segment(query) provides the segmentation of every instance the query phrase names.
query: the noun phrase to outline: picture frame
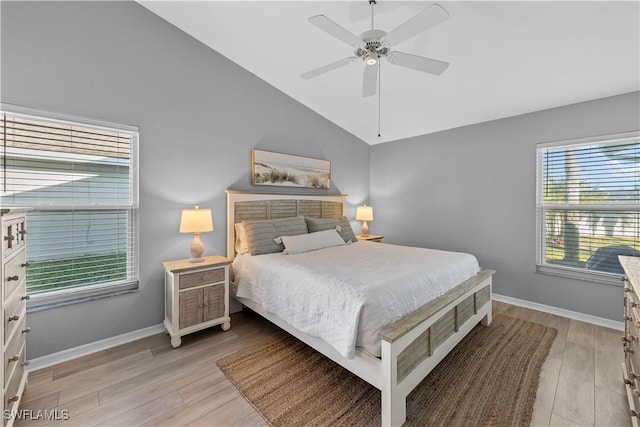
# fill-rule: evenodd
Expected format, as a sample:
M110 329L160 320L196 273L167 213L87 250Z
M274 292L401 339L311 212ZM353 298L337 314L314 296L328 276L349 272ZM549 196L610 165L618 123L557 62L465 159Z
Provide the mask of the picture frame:
M256 149L252 149L251 174L251 181L252 185L299 187L321 189L329 189L331 185L331 162L327 160L268 151Z

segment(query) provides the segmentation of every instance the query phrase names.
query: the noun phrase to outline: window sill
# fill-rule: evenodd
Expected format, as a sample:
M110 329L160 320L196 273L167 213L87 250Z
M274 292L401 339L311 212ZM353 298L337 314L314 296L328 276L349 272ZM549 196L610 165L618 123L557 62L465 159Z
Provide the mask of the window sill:
M562 277L578 280L592 282L609 285L619 286L623 286L622 276L608 273L604 273L593 271L588 271L566 267L559 267L547 265L536 265L536 272L538 273Z
M27 313L37 312L90 301L138 291L138 281L117 284L97 285L84 288L75 288L36 294L31 294L27 304Z

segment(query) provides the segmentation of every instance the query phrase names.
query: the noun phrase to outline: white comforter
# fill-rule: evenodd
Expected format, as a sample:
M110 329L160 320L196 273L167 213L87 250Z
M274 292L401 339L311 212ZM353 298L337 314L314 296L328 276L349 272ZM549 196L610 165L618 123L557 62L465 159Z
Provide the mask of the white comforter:
M250 299L259 304L268 312L275 314L296 328L308 334L322 338L346 358L353 358L356 346L375 356L380 356L380 339L377 334L385 327L478 273L480 267L475 257L469 254L393 245L373 242L360 241L356 243L292 255L279 253L253 256L247 254L236 257L233 263L237 296Z

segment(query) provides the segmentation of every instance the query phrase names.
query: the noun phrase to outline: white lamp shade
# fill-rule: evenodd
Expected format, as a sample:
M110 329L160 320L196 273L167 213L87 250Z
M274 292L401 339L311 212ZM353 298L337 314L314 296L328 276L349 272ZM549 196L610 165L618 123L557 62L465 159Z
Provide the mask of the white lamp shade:
M361 206L357 207L356 216L356 220L361 221L372 221L373 219L373 212L372 207L364 205L365 206Z
M214 231L211 210L209 209L201 209L197 206L193 209L183 209L182 212L179 233L200 233L209 232Z

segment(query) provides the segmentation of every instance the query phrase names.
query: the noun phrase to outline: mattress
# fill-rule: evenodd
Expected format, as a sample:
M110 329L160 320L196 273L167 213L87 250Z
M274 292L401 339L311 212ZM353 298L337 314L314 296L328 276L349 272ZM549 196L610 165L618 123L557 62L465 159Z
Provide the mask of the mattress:
M262 306L264 310L278 316L302 332L322 338L346 358L353 358L356 346L375 357L380 357L381 348L379 332L389 325L479 273L479 263L472 254L393 245L375 242L359 241L355 243L291 255L276 253L253 256L249 254L239 255L233 260L234 292L238 297L247 298Z

